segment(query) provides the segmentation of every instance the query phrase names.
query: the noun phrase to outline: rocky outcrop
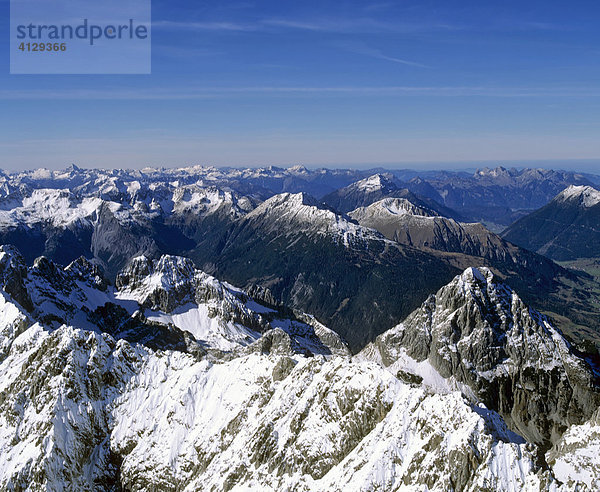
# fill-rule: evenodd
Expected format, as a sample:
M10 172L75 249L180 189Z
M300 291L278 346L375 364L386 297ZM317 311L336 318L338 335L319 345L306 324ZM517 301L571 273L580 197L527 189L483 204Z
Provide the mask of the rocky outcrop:
M25 280L27 276L27 266L23 258L15 247L10 245L2 245L0 248L0 280L2 283L2 289L7 293L26 310L29 311L33 309L33 304L25 285Z
M579 425L575 425L569 428L562 437L546 455L546 460L553 470L558 480L575 490L578 486L585 490L600 490L600 409L597 409L589 420Z
M194 296L195 278L196 270L192 261L182 257L164 256L154 261L145 256L138 256L132 260L128 266L121 272L117 276L115 284L118 289L136 292L137 298L142 305L167 312L171 312L175 306L193 300Z
M412 373L424 361L445 379L454 382L457 388L464 387L487 406L499 412L513 431L546 448L557 441L569 425L582 423L590 417L600 403L600 396L595 375L585 361L577 356L563 337L543 316L525 305L513 290L497 280L490 270L470 268L436 293L399 325L381 336L364 352L371 355L377 353L384 365Z

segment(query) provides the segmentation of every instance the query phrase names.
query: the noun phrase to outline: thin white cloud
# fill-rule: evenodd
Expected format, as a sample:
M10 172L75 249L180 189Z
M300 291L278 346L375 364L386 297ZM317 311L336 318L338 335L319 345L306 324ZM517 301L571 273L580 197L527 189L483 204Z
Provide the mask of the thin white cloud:
M274 27L323 32L368 32L387 31L392 30L395 26L370 18L358 18L354 19L316 19L302 20L280 19L267 19L260 22L264 25Z
M242 95L280 96L284 95L361 96L377 97L381 96L396 97L409 96L456 97L488 97L511 98L546 97L600 97L600 88L554 87L496 87L474 86L253 86L236 87L167 88L127 89L57 89L53 90L39 89L8 89L0 90L0 100L80 100L84 99L99 100L190 100L234 97Z
M375 19L370 17L359 17L355 18L322 18L302 20L292 19L267 19L260 22L265 25L269 26L321 32L340 33L383 33L410 34L427 32L450 31L462 29L462 27L448 23L428 22L411 22L391 21Z
M471 31L500 31L504 32L519 31L567 31L576 29L572 26L536 20L510 19L490 19L488 23L470 25L452 22L434 21L412 21L392 20L368 16L350 17L270 18L257 19L244 22L226 20L222 21L185 21L157 20L152 23L153 28L205 31L240 32L267 31L278 29L300 30L317 32L338 33L382 33L411 34L433 32ZM378 7L374 5L372 9L366 8L367 11L385 10L390 5L383 3Z
M205 31L238 32L269 31L284 29L334 33L376 33L383 32L408 34L421 32L455 30L461 28L450 24L436 23L408 23L383 21L368 17L359 17L355 18L328 18L294 19L280 18L260 19L249 22L225 21L205 21L201 22L189 21L156 20L152 23L152 27L157 29Z
M399 64L422 68L431 68L429 65L404 58L404 57L393 56L377 48L374 48L360 41L350 41L347 40L343 41L338 41L334 43L336 47L349 52L382 60L388 61Z
M354 47L350 47L350 51L362 55L368 56L374 58L392 62L400 64L422 68L432 68L429 66L424 64L409 60L392 56L387 55L378 49L370 48L366 46L359 46L355 45Z
M155 28L162 29L160 28L175 30L179 29L201 31L226 31L235 32L254 31L259 29L258 24L247 24L232 22L199 22L177 21L161 20L152 22L152 27Z
M488 26L479 26L488 29L500 31L571 31L575 27L564 24L560 24L535 20L511 19L508 20L504 19L493 20Z

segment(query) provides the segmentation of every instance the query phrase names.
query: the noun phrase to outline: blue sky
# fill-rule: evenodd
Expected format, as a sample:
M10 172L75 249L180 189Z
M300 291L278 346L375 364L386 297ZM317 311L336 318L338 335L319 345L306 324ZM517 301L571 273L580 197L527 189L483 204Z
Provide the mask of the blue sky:
M8 40L2 54L0 80L0 168L10 169L44 167L62 168L73 162L84 167L132 167L200 164L243 166L296 164L338 166L361 166L442 167L441 163L516 162L543 161L550 167L567 167L600 173L600 4L589 1L398 1L386 2L332 1L190 2L152 1L152 75L9 75ZM0 26L8 32L9 1L0 0Z

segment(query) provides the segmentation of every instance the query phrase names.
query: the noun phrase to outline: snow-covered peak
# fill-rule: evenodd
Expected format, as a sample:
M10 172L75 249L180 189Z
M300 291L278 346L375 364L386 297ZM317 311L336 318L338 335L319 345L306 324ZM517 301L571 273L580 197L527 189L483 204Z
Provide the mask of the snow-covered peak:
M476 170L474 177L478 178L482 178L503 179L508 180L512 179L520 173L516 168L507 169L501 166L494 167L496 168L492 168L484 167L486 168Z
M223 190L214 186L202 187L194 185L179 187L173 183L172 200L172 210L174 214L191 213L204 216L216 213L221 210L233 217L240 217L253 208L255 204L247 197L241 197L230 191Z
M494 284L495 279L492 271L486 267L468 267L459 277L455 278L453 282L449 285L457 284L461 292L473 292L472 288L478 288L480 292L480 288L489 289L495 289L499 286ZM502 290L506 290L508 286L502 285Z
M164 255L157 260L152 262L149 269L148 276L143 279L148 285L152 286L156 285L164 289L169 289L176 288L193 278L196 273L195 267L192 261L188 258L178 256ZM144 257L138 257L134 259L135 268L139 268L145 261L149 261Z
M248 219L252 219L267 216L274 221L292 224L301 224L312 227L335 222L338 220L338 215L323 205L318 203L316 199L305 193L281 193L270 198L260 205L248 215Z
M364 356L380 361L394 373L410 374L437 390L460 390L469 398L482 401L491 408L500 411L515 431L533 442L548 444L556 441L563 429L561 421L581 421L589 417L600 403L600 396L595 390L594 376L583 360L572 351L569 344L544 316L528 307L510 287L504 284L487 268L468 268L430 298L399 325L380 336L373 345L365 349ZM521 401L539 398L549 402L543 415L533 422L530 418L530 410ZM576 395L578 410L562 401L565 394Z
M292 234L302 234L310 236L319 235L331 235L335 241L341 241L347 248L355 241L362 241L367 239L376 240L385 240L380 234L373 230L361 226L355 223L348 217L335 212L305 193L290 194L286 193L273 196L264 202L246 216L248 221L260 221L267 230L277 233Z
M66 171L69 172L77 173L82 171L82 169L73 163L67 167Z
M422 207L414 204L409 200L405 198L385 198L366 207L361 207L350 213L349 215L359 221L368 216L374 218L388 218L409 215L423 217L431 217L440 216L436 212L428 208Z
M144 256L138 256L131 261L128 267L118 274L116 282L120 298L133 299L142 305L167 312L171 312L178 306L195 300L200 289L203 293L211 292L213 296L221 298L226 297L232 299L243 293L239 290L219 281L213 277L195 268L194 263L188 258L163 254L159 259L152 260Z
M134 301L139 304L148 320L174 326L193 335L196 339L209 347L224 350L235 350L258 341L268 330L279 330L286 340L284 344L289 350L310 353L333 354L347 354L348 350L338 335L307 315L281 316L273 309L257 302L244 291L196 269L192 261L183 257L164 255L160 259L152 260L142 256L134 259L128 267L118 275L116 283L118 290L114 295L120 301Z
M287 171L293 174L300 174L304 175L309 174L309 171L305 166L301 165L294 165L296 166L288 167Z
M597 190L590 186L581 186L571 185L559 194L555 199L555 201L570 201L568 202L576 201L578 205L584 208L590 208L600 203L600 191Z
M355 190L359 190L368 193L388 189L395 189L396 187L392 180L382 174L376 174L366 178L358 181L348 187Z
M496 166L498 167L489 169L491 168L486 167L482 169L476 171L476 174L480 176L489 176L496 177L501 175L505 175L508 173L506 169L505 168L501 166Z
M267 200L261 205L262 209L270 209L286 207L292 210L295 209L301 209L307 207L312 207L319 208L319 202L311 196L303 192L297 193L283 193L275 195Z
M65 227L76 222L90 218L98 209L102 202L101 198L90 198L78 199L74 194L67 190L57 189L35 189L16 203L13 203L11 207L5 207L0 212L0 225L7 226L14 226L18 224L32 224L44 222L48 222L57 227Z

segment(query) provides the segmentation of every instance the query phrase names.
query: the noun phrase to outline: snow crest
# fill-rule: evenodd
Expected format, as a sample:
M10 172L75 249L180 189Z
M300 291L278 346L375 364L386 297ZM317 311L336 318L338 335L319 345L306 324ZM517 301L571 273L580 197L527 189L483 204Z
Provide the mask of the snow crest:
M577 200L581 207L586 208L592 207L600 203L600 192L590 186L579 186L571 185L557 196L555 200L562 201L570 201Z

